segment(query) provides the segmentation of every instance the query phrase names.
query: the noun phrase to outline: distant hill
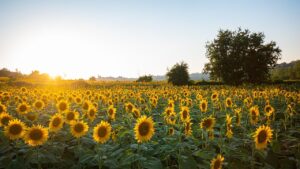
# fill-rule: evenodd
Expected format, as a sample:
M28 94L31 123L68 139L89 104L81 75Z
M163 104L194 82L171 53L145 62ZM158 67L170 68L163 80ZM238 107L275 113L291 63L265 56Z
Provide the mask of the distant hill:
M110 77L104 77L98 76L96 79L100 81L134 81L138 79L136 78L129 78L120 76L118 77L114 77L108 76ZM191 73L190 75L190 79L193 80L207 80L205 81L209 80L209 75L200 73ZM164 75L154 75L153 77L153 81L163 81L167 80L167 77Z

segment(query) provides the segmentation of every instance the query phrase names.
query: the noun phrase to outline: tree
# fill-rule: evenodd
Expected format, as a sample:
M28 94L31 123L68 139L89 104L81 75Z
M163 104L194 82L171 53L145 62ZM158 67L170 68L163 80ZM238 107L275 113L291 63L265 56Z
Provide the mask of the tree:
M270 69L274 68L279 58L280 60L281 51L274 41L265 44L264 41L265 36L262 32L256 33L251 33L248 29L242 31L240 27L237 31L224 30L220 30L218 34L216 39L206 44L207 52L206 50L206 55L210 62L206 64L204 68L204 72L209 73L211 78L217 80L221 80L229 84L240 84L244 82L249 83L259 83L268 80L270 76Z
M88 79L91 81L96 81L97 80L95 76L92 76Z
M147 75L149 76L145 75L140 77L135 81L140 82L151 82L153 80L152 75Z
M168 79L168 82L173 84L174 85L187 85L189 81L189 78L188 67L187 63L183 62L179 63L176 63L170 70L169 69L166 75Z

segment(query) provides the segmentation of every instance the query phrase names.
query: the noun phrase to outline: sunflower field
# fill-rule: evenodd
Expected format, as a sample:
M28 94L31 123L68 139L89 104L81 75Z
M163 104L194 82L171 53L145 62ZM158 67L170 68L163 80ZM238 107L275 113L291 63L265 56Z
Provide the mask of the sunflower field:
M219 169L223 168L234 169L254 169L258 168L271 169L287 169L300 168L300 94L298 86L243 86L239 87L225 86L188 86L176 87L165 84L157 85L148 85L136 83L130 84L103 85L73 88L53 87L0 87L0 168L119 168L158 169L162 168L177 169L203 169Z

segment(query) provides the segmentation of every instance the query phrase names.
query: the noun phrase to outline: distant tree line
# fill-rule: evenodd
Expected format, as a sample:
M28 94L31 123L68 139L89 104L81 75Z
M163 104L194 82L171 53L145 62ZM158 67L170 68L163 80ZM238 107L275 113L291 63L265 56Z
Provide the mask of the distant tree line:
M283 63L279 64L272 70L271 71L271 79L274 80L300 80L300 60L296 60L298 61L293 61L289 63Z
M143 75L145 76L141 76L135 81L140 82L152 82L153 78L152 75Z

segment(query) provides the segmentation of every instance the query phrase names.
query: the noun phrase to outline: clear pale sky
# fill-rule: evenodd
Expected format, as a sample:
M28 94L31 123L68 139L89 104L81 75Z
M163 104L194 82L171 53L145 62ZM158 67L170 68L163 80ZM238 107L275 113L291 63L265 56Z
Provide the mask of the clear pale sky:
M199 0L195 1L171 0L162 1L144 0L128 1L124 0L114 1L80 1L72 0L26 1L0 0L0 68L5 67L12 70L18 69L23 73L29 73L33 70L39 70L43 73L48 73L53 76L60 75L66 78L87 78L93 75L137 77L144 74L161 75L165 74L167 69L177 62L185 61L189 64L190 72L201 72L204 64L208 61L205 56L205 43L214 39L219 29L228 29L247 28L254 32L260 31L265 33L267 42L274 40L282 50L282 59L278 62L288 62L293 60L300 59L300 1L278 0Z

